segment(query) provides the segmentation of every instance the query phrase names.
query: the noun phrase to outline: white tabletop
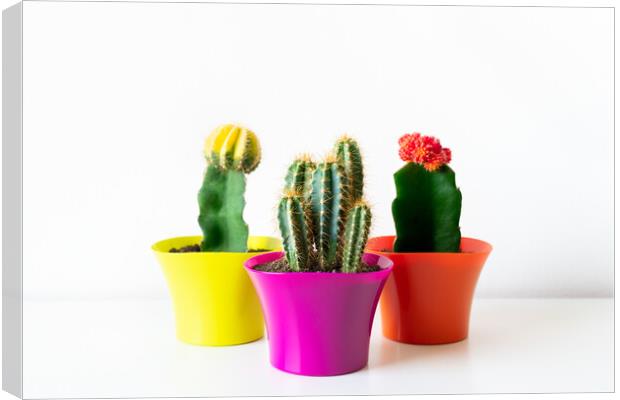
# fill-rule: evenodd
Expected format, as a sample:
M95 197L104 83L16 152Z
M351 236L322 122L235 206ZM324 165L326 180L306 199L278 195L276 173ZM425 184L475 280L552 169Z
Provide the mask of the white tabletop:
M473 307L469 339L456 344L432 346L404 345L385 339L380 333L380 317L376 316L367 368L349 375L321 378L290 375L270 367L266 339L234 347L201 347L183 344L175 339L171 305L168 300L114 301L29 301L24 304L24 397L163 397L279 395L490 393L613 391L613 299L476 299Z

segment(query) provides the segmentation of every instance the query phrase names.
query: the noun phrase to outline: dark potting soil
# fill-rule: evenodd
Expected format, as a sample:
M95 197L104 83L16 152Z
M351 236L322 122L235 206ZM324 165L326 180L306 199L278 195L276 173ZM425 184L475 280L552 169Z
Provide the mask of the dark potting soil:
M185 253L196 252L200 252L200 245L198 244L193 244L195 245L190 245L179 248L173 248L168 251L171 253Z
M288 264L287 260L284 257L279 259L271 262L258 265L254 267L255 270L265 272L298 272L292 270ZM381 269L378 265L369 265L363 262L362 263L361 268L357 273L375 272ZM339 268L336 268L330 271L326 271L326 273L332 273L341 272ZM307 272L306 270L301 272Z
M199 252L201 251L200 246L199 244L192 244L194 245L190 245L179 248L173 248L168 251L171 253L184 253ZM265 249L251 249L247 252L252 253L254 253L270 251L271 250Z

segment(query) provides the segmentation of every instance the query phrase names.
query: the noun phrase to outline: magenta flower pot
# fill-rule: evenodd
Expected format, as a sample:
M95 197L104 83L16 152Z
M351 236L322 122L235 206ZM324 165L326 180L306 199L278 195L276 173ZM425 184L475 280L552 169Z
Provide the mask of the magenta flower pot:
M363 254L364 261L370 265L379 265L382 269L375 272L351 274L344 273L300 272L278 273L257 271L252 269L257 265L276 260L284 256L283 252L273 252L249 258L244 264L259 296L265 318L271 363L274 367L290 373L314 376L326 376L346 374L363 368L367 365L370 335L375 312L382 289L392 269L392 262L387 257L368 253Z

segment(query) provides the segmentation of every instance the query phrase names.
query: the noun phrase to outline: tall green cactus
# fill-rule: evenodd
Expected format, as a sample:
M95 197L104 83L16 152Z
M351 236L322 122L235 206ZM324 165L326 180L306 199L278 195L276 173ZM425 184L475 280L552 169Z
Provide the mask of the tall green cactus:
M347 178L347 189L349 198L352 203L358 201L363 197L364 175L361 151L356 140L345 135L337 140L334 147L334 153L337 157L338 163L343 169Z
M401 137L399 142L401 146L400 153L401 158L408 163L394 174L397 195L392 204L392 212L396 229L395 252L459 252L461 235L459 224L461 210L462 196L456 185L454 172L447 164L451 158L450 150L442 147L437 139L415 133Z
M368 238L371 221L371 212L369 206L363 201L358 201L351 209L348 213L344 233L344 240L342 262L342 271L348 273L355 272L360 268L362 256Z
M297 271L301 271L308 270L313 248L312 233L310 223L310 213L307 205L304 201L301 195L295 192L288 192L282 198L278 206L278 217L279 227L282 237L286 256L288 263L292 270Z
M243 219L245 184L245 175L253 171L260 164L261 153L259 141L253 132L240 126L230 124L218 127L206 138L204 152L207 163L207 167L203 179L202 186L198 194L198 200L200 212L198 222L203 232L203 239L201 243L201 250L215 252L247 252L248 227Z
M341 255L342 247L342 242L341 238L344 227L345 217L348 207L345 189L347 183L344 171L332 157L328 158L319 164L313 174L312 186L311 207L315 242L320 270L331 270L337 265Z
M285 191L294 191L303 195L304 201L309 203L311 199L312 185L312 178L314 171L316 168L316 164L309 155L305 154L296 158L293 163L289 166L285 180Z
M363 193L363 169L361 155L356 142L352 138L342 137L336 142L333 152L323 162L316 164L307 156L298 157L288 169L285 181L285 193L278 206L278 219L288 263L293 271L330 271L336 269L348 273L360 271L362 256L368 237L371 219L370 209L362 199Z

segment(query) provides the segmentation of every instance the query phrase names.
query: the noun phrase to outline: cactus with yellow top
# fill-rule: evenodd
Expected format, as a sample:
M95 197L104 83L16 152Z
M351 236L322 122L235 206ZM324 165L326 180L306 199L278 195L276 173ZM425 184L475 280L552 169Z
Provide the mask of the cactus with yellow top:
M202 251L217 252L247 252L248 227L243 218L243 213L245 202L246 175L254 171L260 162L261 156L260 144L255 133L243 127L231 124L227 124L216 128L206 139L204 150L207 167L204 174L202 186L198 194L198 200L200 211L198 221L203 233L203 239L200 246Z
M285 192L278 206L278 220L288 264L293 271L338 271L350 273L359 272L362 262L362 255L368 237L371 221L371 213L368 205L363 199L363 164L358 144L354 139L344 136L337 140L333 151L321 163L315 163L309 156L304 155L296 159L289 168L285 181Z

